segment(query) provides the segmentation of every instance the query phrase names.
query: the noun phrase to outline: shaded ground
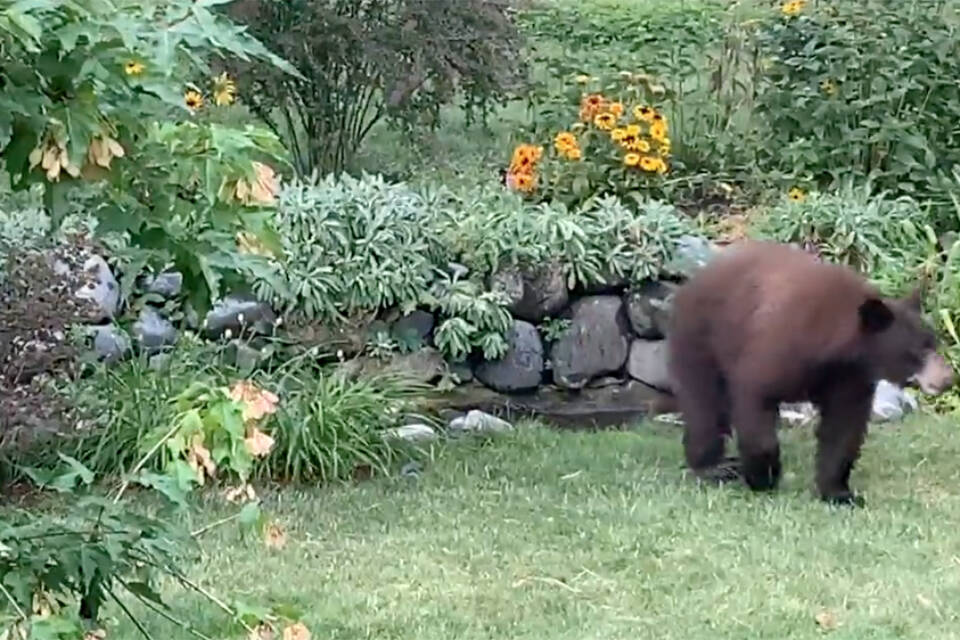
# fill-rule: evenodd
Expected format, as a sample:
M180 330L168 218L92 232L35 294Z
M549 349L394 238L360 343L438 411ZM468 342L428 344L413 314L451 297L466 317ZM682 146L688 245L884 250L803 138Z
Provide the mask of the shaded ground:
M521 638L537 640L820 638L828 628L830 638L953 638L960 613L960 446L953 421L915 418L903 425L874 428L855 480L869 504L862 512L823 507L810 495L812 440L809 429L784 432L786 473L784 489L774 496L754 496L739 488L701 489L683 477L678 432L668 425L649 425L633 431L591 433L530 430L482 445L462 443L438 449L422 477L375 481L349 487L284 493L271 498L269 507L287 529L288 544L277 552L226 527L203 538L204 560L192 573L204 585L222 594L262 603L291 603L303 609L315 638L440 640ZM174 610L213 637L226 637L219 614L199 610L197 599L176 592ZM200 521L215 521L222 508L205 504ZM171 626L155 625L156 637L183 637ZM111 631L110 638L136 638L134 630L128 627Z

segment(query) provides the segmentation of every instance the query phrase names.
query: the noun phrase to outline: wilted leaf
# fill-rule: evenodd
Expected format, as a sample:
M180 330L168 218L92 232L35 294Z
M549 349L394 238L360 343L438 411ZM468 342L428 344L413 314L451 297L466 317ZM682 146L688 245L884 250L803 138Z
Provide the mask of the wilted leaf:
M837 628L837 621L835 616L832 612L824 610L819 613L814 617L819 627L825 631L831 631Z
M283 634L283 640L310 640L311 636L310 632L302 622L299 622L285 628Z
M282 526L276 523L272 523L266 527L265 536L265 542L267 547L278 549L282 549L285 545L287 540L285 532Z

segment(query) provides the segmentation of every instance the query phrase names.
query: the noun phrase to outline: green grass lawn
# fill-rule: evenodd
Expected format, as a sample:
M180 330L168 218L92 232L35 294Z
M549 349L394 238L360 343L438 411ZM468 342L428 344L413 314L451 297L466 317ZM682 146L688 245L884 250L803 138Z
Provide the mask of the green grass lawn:
M274 551L226 526L203 537L204 559L191 571L195 580L220 594L262 604L289 603L301 608L315 637L437 640L495 638L564 639L819 638L823 633L816 616L827 614L832 638L951 638L960 635L960 470L955 421L915 417L903 425L875 427L854 480L868 502L860 511L826 507L811 494L812 436L807 429L784 433L785 476L783 489L775 495L753 495L738 487L702 488L685 477L677 427L657 424L622 432L574 433L532 428L487 443L461 442L438 446L420 478L379 479L358 485L303 491L287 490L268 497L267 507L287 529L288 544ZM223 620L190 596L173 600L175 612L214 638L225 638ZM160 624L151 627L159 638L187 637L185 631ZM211 502L202 510L205 521L217 518L222 508ZM138 637L125 623L110 638Z

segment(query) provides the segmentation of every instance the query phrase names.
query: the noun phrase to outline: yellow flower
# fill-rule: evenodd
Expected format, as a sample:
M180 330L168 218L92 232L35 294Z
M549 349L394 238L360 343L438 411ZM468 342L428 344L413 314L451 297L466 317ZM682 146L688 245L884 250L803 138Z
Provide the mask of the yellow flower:
M572 133L564 131L559 133L555 137L554 142L555 148L557 151L562 153L578 146L577 138Z
M631 144L629 148L634 151L645 153L649 152L651 147L648 141L643 139L638 138Z
M658 150L658 154L662 157L669 157L671 149L671 145L668 139L660 144Z
M641 161L640 155L636 153L628 153L624 156L623 161L624 165L631 167L636 167Z
M127 75L138 75L142 74L145 69L145 65L138 61L132 60L128 60L124 66L124 70Z
M663 123L666 127L667 121L666 116L660 113L655 112L651 120L652 123L659 123L657 122Z
M526 144L520 144L515 149L511 161L509 171L512 173L530 173L542 156L542 147Z
M190 90L185 93L184 98L185 105L192 110L197 110L202 108L204 101L203 97L198 91Z
M788 195L789 199L794 202L804 202L806 195L804 191L797 187L794 187L789 190Z
M661 122L655 122L650 127L650 137L656 141L662 143L667 139L667 127L665 123Z
M657 170L659 166L659 159L655 157L651 156L643 156L639 162L641 169L648 172L653 172Z
M648 123L653 121L653 117L656 115L656 111L652 108L648 106L636 106L633 111L634 117L637 119Z
M582 155L580 148L576 147L569 149L566 153L566 158L572 161L577 161L581 159Z
M615 142L621 142L626 134L626 129L622 128L614 128L611 132L611 139Z
M618 118L623 115L624 109L624 105L619 102L614 102L610 104L609 109L612 114Z
M667 164L662 157L655 158L656 166L656 172L661 175L666 173L668 170Z
M612 113L604 112L596 115L594 119L594 125L601 130L610 130L614 128L617 118Z
M637 137L642 134L642 130L640 126L636 124L629 124L626 128L627 135Z
M225 106L234 102L236 91L236 86L234 82L226 73L222 73L214 80L213 95L215 103L219 106Z
M784 15L789 16L794 16L802 12L806 4L806 0L791 0L782 5L781 10Z
M590 76L586 75L578 75L576 78L576 82L579 84L585 84L589 83L590 79Z
M837 91L837 86L833 81L829 79L824 79L820 84L821 91L830 96L835 95Z

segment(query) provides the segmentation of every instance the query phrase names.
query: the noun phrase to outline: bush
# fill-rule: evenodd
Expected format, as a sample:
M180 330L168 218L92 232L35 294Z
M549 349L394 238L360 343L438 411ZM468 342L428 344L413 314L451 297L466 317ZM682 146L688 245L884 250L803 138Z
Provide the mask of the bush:
M792 179L825 188L839 185L845 178L871 179L878 190L946 203L944 179L960 159L956 123L960 116L960 90L953 79L960 75L960 48L955 31L957 7L939 0L871 0L837 3L808 3L804 1L786 3L767 19L756 37L764 69L756 103L768 130L767 144L760 150L762 166Z
M289 142L300 176L316 171L338 173L350 165L352 157L374 125L386 117L405 128L438 124L440 108L462 90L467 115L484 114L519 81L519 36L508 15L509 2L497 0L373 0L361 3L354 0L247 0L232 13L249 25L251 32L294 64L304 76L295 80L260 64L238 66L241 83L248 86L251 108Z
M928 262L931 244L936 245L936 237L927 223L927 210L907 196L888 200L883 193L874 194L870 185L854 186L849 182L837 193L813 193L808 196L796 191L771 208L751 229L758 236L812 248L826 260L848 265L877 280L878 284L891 293L899 293L920 278L929 276L936 266Z
M536 134L538 125L562 130L569 118L556 121L543 120L544 108L561 101L575 78L582 75L609 78L624 72L648 77L662 88L663 113L669 118L675 141L673 152L684 177L692 178L691 172L708 171L716 174L733 170L742 176L749 176L755 154L752 136L752 98L755 69L751 38L745 26L758 10L752 3L703 2L650 3L640 4L619 0L585 3L562 2L537 3L519 13L519 22L530 43L537 74L527 101L536 119L530 134Z

